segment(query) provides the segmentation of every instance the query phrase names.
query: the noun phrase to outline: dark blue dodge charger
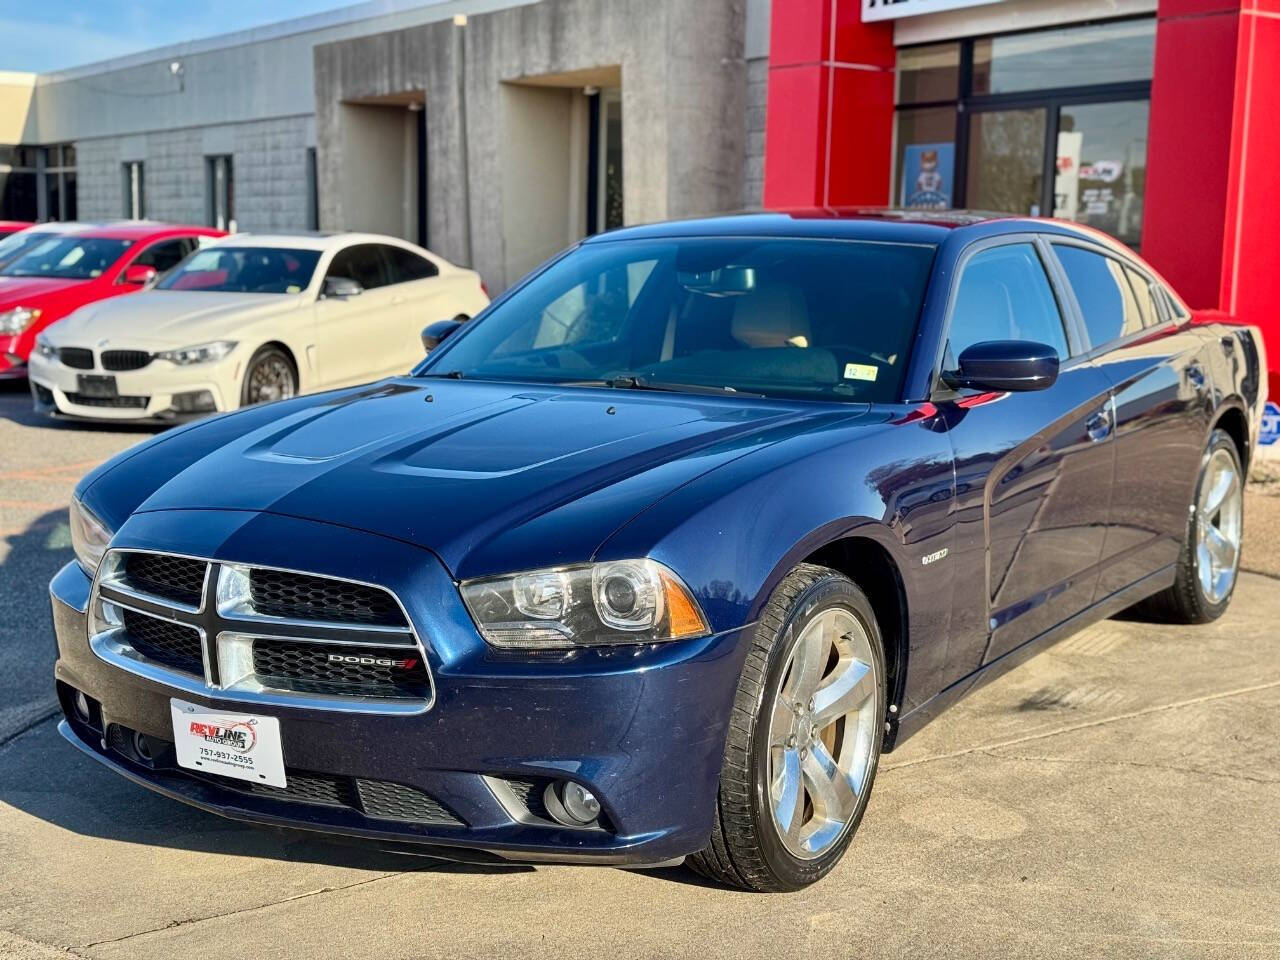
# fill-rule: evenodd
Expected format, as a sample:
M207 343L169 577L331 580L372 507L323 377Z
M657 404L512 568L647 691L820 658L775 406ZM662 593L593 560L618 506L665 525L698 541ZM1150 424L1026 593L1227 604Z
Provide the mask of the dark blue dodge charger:
M590 239L543 267L471 322L439 321L423 332L430 357L410 376L238 412L160 435L102 465L79 484L71 520L77 558L52 581L63 736L84 752L145 787L231 818L374 840L385 847L462 858L642 865L678 860L724 883L761 891L793 890L823 877L842 857L866 807L879 758L965 693L1064 635L1124 609L1189 624L1219 617L1230 601L1240 560L1243 486L1264 400L1262 344L1255 329L1194 321L1182 300L1135 254L1099 234L1061 223L1005 218L769 214L635 228Z

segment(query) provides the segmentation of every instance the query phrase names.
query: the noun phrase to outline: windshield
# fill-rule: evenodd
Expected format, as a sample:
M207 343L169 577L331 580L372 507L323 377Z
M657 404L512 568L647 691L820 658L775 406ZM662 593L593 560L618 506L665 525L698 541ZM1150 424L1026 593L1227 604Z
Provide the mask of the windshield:
M291 294L299 293L308 286L320 256L320 251L313 250L264 247L220 247L201 250L190 257L156 285L160 289L192 291Z
M6 276L43 277L84 280L96 278L112 266L133 244L132 240L54 235L43 239L12 261L0 274Z
M25 231L21 231L0 239L0 266L11 261L22 252L37 243L48 238L54 234Z
M897 400L934 253L932 246L858 241L745 238L598 242L576 249L432 355L419 374L559 383L602 380L621 386L725 388L772 397L880 402Z

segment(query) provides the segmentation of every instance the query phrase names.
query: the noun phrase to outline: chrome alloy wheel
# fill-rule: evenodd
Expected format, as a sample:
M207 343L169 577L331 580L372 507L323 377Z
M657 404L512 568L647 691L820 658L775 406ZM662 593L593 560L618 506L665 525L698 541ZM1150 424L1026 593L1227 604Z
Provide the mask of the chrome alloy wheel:
M1195 517L1196 543L1196 570L1200 587L1206 599L1216 605L1230 594L1238 571L1242 533L1243 505L1243 483L1235 461L1227 450L1219 448L1212 452L1205 467Z
M849 610L837 607L823 611L804 627L793 648L769 717L768 801L775 830L787 850L798 859L814 859L825 853L841 840L853 822L873 762L881 684L868 632Z
M254 405L292 398L296 392L293 372L287 360L278 354L273 353L265 357L254 365L249 374L247 393L248 403Z

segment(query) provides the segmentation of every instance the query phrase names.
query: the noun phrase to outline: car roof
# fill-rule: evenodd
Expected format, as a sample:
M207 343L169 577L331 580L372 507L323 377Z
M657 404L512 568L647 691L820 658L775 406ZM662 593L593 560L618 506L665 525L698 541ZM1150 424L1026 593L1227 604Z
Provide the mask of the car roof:
M247 247L267 247L323 251L336 250L358 243L382 243L405 247L414 247L409 242L399 238L383 235L353 232L341 232L300 231L296 232L279 232L267 234L243 233L230 234L205 247L222 246Z
M80 229L73 231L79 236L94 238L129 240L143 240L160 238L170 235L196 235L216 237L221 236L222 232L210 227L145 221L122 220L118 221L79 225Z
M872 240L913 243L938 244L956 234L971 234L975 239L982 235L1022 232L1055 233L1078 236L1119 248L1119 244L1105 235L1075 223L984 211L875 208L856 207L777 210L677 221L625 228L590 237L588 243L620 240L720 236L728 237L767 236L806 238Z

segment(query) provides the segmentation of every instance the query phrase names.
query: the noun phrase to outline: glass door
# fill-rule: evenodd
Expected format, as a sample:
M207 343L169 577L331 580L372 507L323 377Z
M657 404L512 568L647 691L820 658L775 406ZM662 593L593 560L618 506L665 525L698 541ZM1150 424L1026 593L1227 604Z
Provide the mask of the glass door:
M971 113L969 122L966 173L966 205L971 209L1006 212L1035 216L1041 214L1044 182L1047 120L1048 112L1045 107L982 110Z
M1054 192L1054 216L1077 221L1101 229L1130 245L1137 246L1140 240L1145 183L1149 102L1145 100L1063 105L1058 109L1056 170Z

